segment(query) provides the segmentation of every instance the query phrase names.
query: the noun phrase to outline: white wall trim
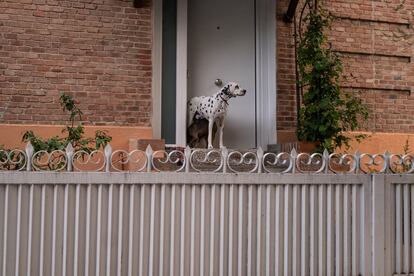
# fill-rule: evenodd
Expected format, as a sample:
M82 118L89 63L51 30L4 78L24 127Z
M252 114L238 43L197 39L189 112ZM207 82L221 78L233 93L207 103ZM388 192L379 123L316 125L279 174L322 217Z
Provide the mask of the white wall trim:
M257 140L257 146L261 146L265 148L270 144L275 144L277 139L276 136L276 75L276 9L275 0L256 0L256 92Z
M152 58L152 134L153 138L161 138L161 131L162 97L162 35L163 7L162 0L153 0L153 9L152 13L153 19L152 25L153 29L153 35Z
M177 46L176 69L176 140L176 145L185 146L186 144L186 128L187 92L187 19L187 15L188 5L187 0L177 0Z

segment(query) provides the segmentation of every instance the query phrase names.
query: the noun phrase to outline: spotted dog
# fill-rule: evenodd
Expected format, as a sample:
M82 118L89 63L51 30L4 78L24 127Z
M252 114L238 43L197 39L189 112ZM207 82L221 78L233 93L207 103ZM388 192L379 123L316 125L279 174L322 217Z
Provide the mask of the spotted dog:
M198 119L203 118L208 119L208 148L213 148L212 142L213 126L215 122L220 130L220 137L219 144L221 149L223 146L223 135L224 119L227 113L227 109L229 104L228 102L231 98L239 96L243 96L246 94L246 90L241 88L238 84L234 82L230 82L223 87L215 94L211 96L207 96L195 97L191 99L188 103L188 126L192 125L195 115Z

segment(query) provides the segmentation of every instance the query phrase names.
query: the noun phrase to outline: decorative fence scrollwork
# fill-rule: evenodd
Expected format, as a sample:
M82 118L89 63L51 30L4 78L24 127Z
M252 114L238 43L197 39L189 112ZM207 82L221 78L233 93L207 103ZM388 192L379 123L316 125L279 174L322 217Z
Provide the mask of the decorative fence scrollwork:
M301 173L320 173L324 171L326 166L326 158L327 152L325 152L324 155L317 153L310 154L308 153L301 153L297 155L296 160L296 170Z
M91 171L101 171L105 168L107 161L105 157L105 155L102 151L96 150L89 152L82 150L73 153L73 155L71 159L71 163L75 171L82 171L86 170Z
M297 152L293 152L290 154L286 152L282 152L277 154L272 152L268 153L264 154L263 161L263 168L266 172L270 173L274 172L285 173L291 172L295 165L293 161L294 159L294 155ZM281 168L278 171L277 168Z
M138 150L134 150L130 152L128 152L124 150L117 150L112 153L111 160L111 168L116 171L123 171L125 170L125 166L129 166L129 171L134 171L138 172L145 171L145 170L147 166L147 159L146 154L144 151Z
M24 150L17 149L9 150L0 149L0 171L85 171L122 172L126 171L135 172L144 172L229 173L295 173L304 174L308 173L327 174L361 174L382 173L405 174L414 173L414 154L391 154L387 152L380 154L357 153L353 154L345 153L333 153L329 154L326 150L322 153L297 153L295 149L290 152L264 152L262 148L246 150L234 150L225 148L217 149L203 149L179 148L172 150L162 150L154 151L149 145L145 151L139 150L128 151L122 150L113 151L109 143L103 150L97 150L90 152L83 150L75 151L70 143L65 150L56 150L51 152L43 151L34 152L33 147L29 142Z
M42 150L33 154L32 158L31 159L31 163L34 170L39 171L60 171L65 169L67 165L68 161L68 157L65 152L61 150L57 150L50 152L50 153L44 150Z
M169 152L164 150L160 150L153 152L151 147L149 146L146 151L147 154L147 158L151 160L150 164L154 170L159 172L164 171L172 171L179 172L184 169L186 165L186 161L184 152L177 150L173 150ZM151 167L148 167L147 170L149 172L151 171Z
M221 151L217 149L205 150L207 149L193 149L190 155L189 163L193 170L197 172L218 172L223 169L224 161L223 163L224 157L228 155L228 151Z
M27 156L24 151L16 149L10 151L0 150L0 170L13 170L20 171L25 169L27 162Z
M355 173L358 165L356 156L351 154L345 154L333 153L329 155L328 167L329 166L328 170L329 170L335 173L339 173L343 172L348 173Z
M242 172L247 172L252 173L257 171L261 163L260 160L262 159L263 153L262 149L259 149L260 152L256 152L246 151L248 152L233 151L228 154L227 163L228 168L233 172L237 173Z
M389 169L394 173L399 173L403 172L408 173L413 173L414 171L414 156L409 154L403 155L395 154L391 154L389 157Z

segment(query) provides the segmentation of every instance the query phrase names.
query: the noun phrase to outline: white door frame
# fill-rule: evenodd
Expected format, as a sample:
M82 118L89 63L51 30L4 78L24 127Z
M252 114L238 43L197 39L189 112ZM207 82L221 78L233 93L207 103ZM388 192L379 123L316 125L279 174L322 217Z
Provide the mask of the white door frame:
M277 140L276 128L277 124L276 109L276 97L277 93L276 86L276 0L256 0L256 108L257 142L257 146L261 146L266 149L269 144L276 144Z
M158 139L162 138L161 135L161 126L162 98L162 39L163 33L162 29L163 15L163 5L162 0L154 0L152 10L152 29L153 36L152 57L152 119L151 123L152 127L152 137Z
M187 17L188 4L187 0L177 0L177 30L176 75L176 144L182 146L186 146L186 133L187 125L186 121L187 97L187 28L187 23L188 15Z
M276 9L275 0L256 0L256 110L257 142L258 146L266 147L267 145L276 143ZM186 145L186 115L187 93L187 22L188 0L177 0L177 37L176 80L176 145ZM162 0L154 0L154 24L153 73L153 86L157 86L153 93L153 116L156 115L153 119L153 125L154 133L160 135L161 118L160 114L161 110L160 87L161 77L160 48L158 47L162 42L162 35L158 34L163 32L160 27L162 20Z

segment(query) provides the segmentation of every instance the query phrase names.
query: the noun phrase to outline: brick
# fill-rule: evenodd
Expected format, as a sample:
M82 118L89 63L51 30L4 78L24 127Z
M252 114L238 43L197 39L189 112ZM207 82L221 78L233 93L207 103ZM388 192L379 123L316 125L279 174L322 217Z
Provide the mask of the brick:
M362 99L370 109L369 130L380 132L390 132L394 131L413 132L414 122L406 119L407 114L414 115L414 101L408 95L408 91L413 90L414 65L408 57L414 56L414 32L411 26L413 19L412 11L414 7L414 1L375 1L371 0L357 1L334 0L324 2L329 10L340 19L333 21L332 29L328 31L328 38L333 50L346 53L341 55L344 66L344 78L341 84L345 87L359 87L354 89L344 88L345 91L350 91ZM296 130L296 98L295 86L290 84L295 83L294 70L294 50L291 46L293 42L293 24L287 24L282 21L282 15L286 11L289 0L277 1L277 70L277 126L279 130ZM301 1L298 10L302 7L303 1Z
M151 89L151 64L152 10L147 8L140 10L133 8L130 1L117 1L109 5L107 1L93 0L70 1L66 0L19 0L5 3L6 8L0 11L0 24L2 28L0 51L0 93L0 106L7 105L8 109L2 109L2 122L57 124L68 119L58 104L59 93L64 91L73 95L82 102L82 108L87 109L83 118L88 124L110 125L149 126L151 121L151 115L147 110L151 103L151 97L144 97ZM130 101L122 104L122 108L118 109L117 94L122 98L125 90L140 102ZM127 72L120 69L128 66ZM104 46L111 46L110 51ZM140 64L145 61L145 67Z
M30 103L24 114L42 115L36 117L14 116L23 110L21 105L10 105L1 111L2 121L7 122L55 124L67 120L57 103L60 92L64 91L81 98L85 115L85 122L98 125L116 125L147 126L151 125L152 25L152 11L150 7L138 9L133 8L130 1L70 0L16 0L2 3L0 10L0 25L2 29L0 48L0 106L9 103ZM340 18L335 21L328 33L333 50L340 52L345 67L342 85L359 96L371 109L369 127L375 131L397 131L410 132L414 127L414 100L407 94L414 86L414 65L412 61L414 40L414 32L412 26L414 5L413 1L377 1L371 0L357 1L333 0L326 2L328 9ZM277 126L279 130L294 130L296 126L296 103L293 24L286 24L281 20L290 0L276 1L277 33L276 59L277 63ZM302 0L297 10L301 10Z

